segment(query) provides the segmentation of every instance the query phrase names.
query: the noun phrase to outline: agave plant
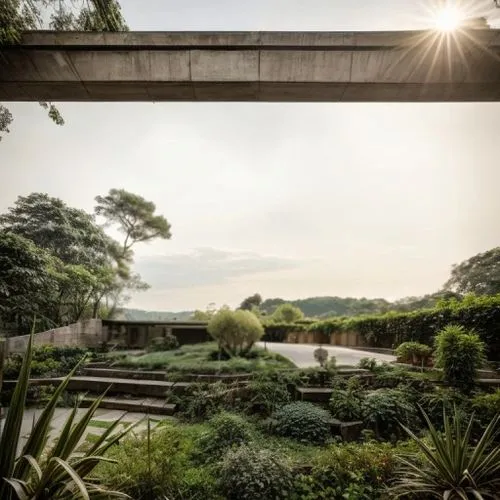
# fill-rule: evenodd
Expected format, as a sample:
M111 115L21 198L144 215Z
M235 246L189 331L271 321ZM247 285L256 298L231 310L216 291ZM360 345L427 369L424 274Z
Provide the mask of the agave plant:
M475 416L471 417L468 423L462 422L462 414L455 408L452 420L444 413L444 430L441 434L432 424L427 415L422 411L428 427L428 435L426 440L420 439L407 428L403 426L404 430L418 446L420 456L399 457L401 463L394 486L390 490L397 499L403 497L425 499L437 498L447 500L474 500L499 499L500 485L500 448L497 444L500 433L500 414L493 418L476 444L472 442L471 435Z
M58 387L38 419L19 455L21 432L21 427L27 394L32 356L32 338L30 338L19 376L5 421L0 439L0 500L56 500L128 498L124 493L106 490L87 478L101 461L111 461L103 456L105 452L128 432L132 426L128 426L125 430L112 434L120 423L120 418L110 426L86 453L75 454L78 445L81 441L88 425L99 405L102 397L97 399L79 420L76 419L78 403L73 409L59 435L49 450L47 446L51 422L57 402L75 371L77 366Z

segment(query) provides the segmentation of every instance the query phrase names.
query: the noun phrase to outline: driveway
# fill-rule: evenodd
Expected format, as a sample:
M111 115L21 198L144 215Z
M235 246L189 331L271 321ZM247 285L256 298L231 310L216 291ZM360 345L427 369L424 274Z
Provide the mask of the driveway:
M320 346L313 344L297 344L275 343L267 342L266 345L269 350L283 355L289 358L299 367L303 367L318 366L318 364L314 359L313 351ZM355 366L363 358L373 358L380 362L391 362L396 360L395 356L364 351L344 347L323 345L321 346L329 351L329 355L335 357L338 365L344 365ZM264 343L260 341L259 346L264 348Z

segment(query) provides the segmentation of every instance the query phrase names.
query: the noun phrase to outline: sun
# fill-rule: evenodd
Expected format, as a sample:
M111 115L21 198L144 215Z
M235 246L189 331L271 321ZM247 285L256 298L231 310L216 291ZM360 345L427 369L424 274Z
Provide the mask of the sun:
M451 6L447 6L436 13L435 20L435 25L438 30L448 32L453 31L459 28L463 22L465 18L464 13L460 9Z

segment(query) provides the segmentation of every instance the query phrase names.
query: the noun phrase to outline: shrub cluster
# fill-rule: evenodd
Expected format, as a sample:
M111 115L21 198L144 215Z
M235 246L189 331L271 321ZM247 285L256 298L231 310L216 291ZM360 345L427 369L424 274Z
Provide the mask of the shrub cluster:
M485 347L479 336L472 331L468 331L463 327L459 325L449 325L439 332L435 340L435 361L436 367L443 369L444 380L452 386L467 392L473 388L477 377L477 372L483 365L485 361Z
M52 377L67 375L84 356L87 352L86 350L78 347L56 347L47 345L34 347L31 368L31 376L38 377ZM3 374L5 379L13 380L18 378L24 356L23 354L13 353L5 359Z
M359 332L372 347L394 348L404 342L413 341L428 345L432 345L435 334L450 324L460 325L469 330L473 328L488 347L488 356L491 361L500 360L500 337L497 333L500 329L500 296L469 297L461 302L451 300L431 309L424 309L408 313L389 313L377 315L335 319L318 322L308 327L308 331L319 332L329 335L334 332L345 331L352 331Z
M252 439L253 435L253 427L245 418L237 414L222 412L211 418L208 422L208 430L200 436L197 444L202 457L204 461L209 462L218 460L228 449L249 443Z
M162 337L153 338L149 344L148 351L153 352L157 352L174 350L179 348L179 342L176 336L171 334L168 334Z
M222 309L213 316L208 325L208 331L213 338L217 341L220 347L230 355L243 355L248 352L252 347L264 334L264 329L259 319L251 311L240 310L232 311L228 309Z
M277 452L256 447L244 445L228 452L222 462L220 469L220 482L224 497L228 500L284 500L291 497L293 489L293 475L291 467L285 458Z
M329 412L311 403L305 402L294 402L283 406L274 413L275 426L274 431L279 435L307 443L324 443L330 436L330 423L331 417Z

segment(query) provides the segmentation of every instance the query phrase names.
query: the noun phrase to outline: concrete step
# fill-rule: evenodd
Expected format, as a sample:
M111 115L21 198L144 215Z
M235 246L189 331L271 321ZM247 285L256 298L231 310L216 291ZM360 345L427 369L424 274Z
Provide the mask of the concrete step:
M148 380L136 380L124 378L98 377L84 376L75 376L70 381L67 388L68 391L87 392L101 394L108 390L108 394L127 394L132 396L153 397L164 398L167 393L173 392L179 394L192 384L188 382L175 382ZM57 378L52 378L30 379L30 385L59 385L63 379L61 376ZM4 389L13 389L17 381L4 381Z
M176 405L167 403L161 399L155 399L151 398L147 399L136 399L116 398L106 397L100 403L99 408L104 409L117 410L135 413L142 413L160 415L165 415L169 416L173 415L176 409ZM81 407L89 407L96 399L91 397L85 397L81 403Z
M500 379L498 378L493 378L491 379L480 379L477 381L478 385L485 387L499 387L500 389Z
M211 383L218 382L230 383L235 382L247 382L252 378L252 374L247 373L227 374L197 374L188 373L184 374L175 374L178 378L182 377L183 381ZM167 380L169 375L167 372Z
M103 378L118 378L138 380L145 380L166 381L166 372L161 370L149 371L130 370L115 368L91 367L84 367L84 375L87 376Z
M86 376L78 376L72 378L68 386L68 390L82 392L102 393L109 389L108 394L128 394L134 396L153 397L164 398L168 393L173 392L177 394L181 393L191 384L187 382L173 382L153 380L135 380L124 378L96 377Z
M332 396L333 390L332 388L318 388L302 387L298 387L296 390L298 395L298 399L303 401L316 402L328 402Z
M90 361L84 365L84 369L91 368L105 368L109 366L110 362L108 361Z

